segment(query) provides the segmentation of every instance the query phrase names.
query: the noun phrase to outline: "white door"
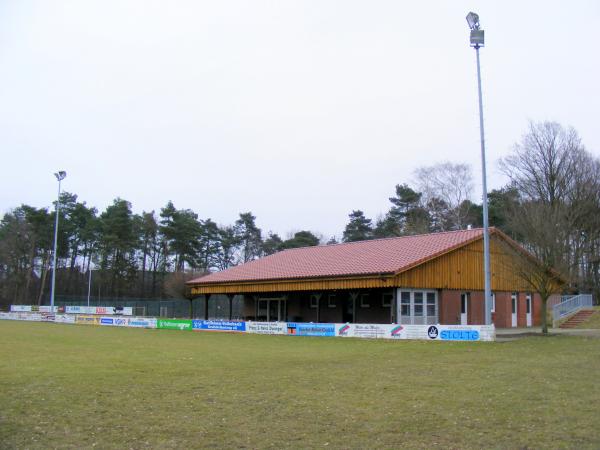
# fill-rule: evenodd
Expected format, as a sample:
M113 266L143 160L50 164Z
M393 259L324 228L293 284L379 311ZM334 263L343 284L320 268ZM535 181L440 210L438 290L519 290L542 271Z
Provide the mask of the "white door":
M531 327L532 325L532 297L530 293L526 297L526 321L527 327Z
M516 293L511 294L511 306L512 310L511 319L511 326L513 327L517 327L517 299L518 297Z
M468 293L465 293L461 294L461 307L460 324L463 325L467 325L468 323L468 303L469 295Z
M413 291L399 289L397 293L397 321L401 324L413 324L417 325L432 324L438 323L438 302L437 293L433 291L421 291L417 290Z

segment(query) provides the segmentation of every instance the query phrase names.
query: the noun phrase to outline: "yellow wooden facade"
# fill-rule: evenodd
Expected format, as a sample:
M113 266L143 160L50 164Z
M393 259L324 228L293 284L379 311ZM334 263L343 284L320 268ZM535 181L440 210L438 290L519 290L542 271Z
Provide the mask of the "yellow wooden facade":
M483 239L480 239L395 274L384 274L365 276L348 276L329 278L295 279L267 281L233 282L206 284L199 283L188 287L190 297L207 294L243 294L277 292L366 289L371 288L391 288L395 287L437 289L483 290ZM516 249L516 245L499 233L492 233L490 241L492 284L492 291L523 291L531 289L519 275L524 265L532 262Z

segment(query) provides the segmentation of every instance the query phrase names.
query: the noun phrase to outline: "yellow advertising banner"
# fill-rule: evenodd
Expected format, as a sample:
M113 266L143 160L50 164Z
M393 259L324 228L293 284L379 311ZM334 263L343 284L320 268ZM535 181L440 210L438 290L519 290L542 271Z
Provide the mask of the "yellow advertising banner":
M95 325L99 325L101 317L100 316L88 315L77 315L75 319L75 323L78 324Z

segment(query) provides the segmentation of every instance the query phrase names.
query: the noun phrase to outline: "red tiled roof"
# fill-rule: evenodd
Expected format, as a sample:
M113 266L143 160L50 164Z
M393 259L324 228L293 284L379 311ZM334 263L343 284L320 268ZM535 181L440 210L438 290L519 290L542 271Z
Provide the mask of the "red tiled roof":
M187 284L197 285L236 282L351 276L397 273L483 237L483 229L473 229L411 236L371 240L323 246L306 247L286 250L269 256L189 281Z

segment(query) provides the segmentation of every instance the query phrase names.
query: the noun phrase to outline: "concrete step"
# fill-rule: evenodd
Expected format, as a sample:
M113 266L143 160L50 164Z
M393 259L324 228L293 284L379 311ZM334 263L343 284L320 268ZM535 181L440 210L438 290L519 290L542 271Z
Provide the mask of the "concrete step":
M590 310L583 310L578 312L573 316L567 320L567 321L560 325L560 328L575 328L582 323L588 320L596 311Z

